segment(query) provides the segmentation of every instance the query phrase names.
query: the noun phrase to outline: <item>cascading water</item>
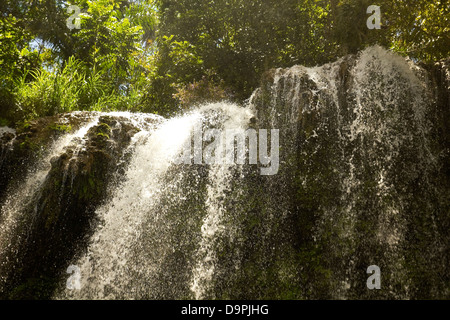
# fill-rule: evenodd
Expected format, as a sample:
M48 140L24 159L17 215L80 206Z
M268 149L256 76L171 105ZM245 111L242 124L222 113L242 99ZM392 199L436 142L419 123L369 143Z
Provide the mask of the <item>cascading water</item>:
M0 212L0 268L2 274L6 274L5 267L8 267L8 260L12 253L8 251L18 250L13 246L21 240L23 230L15 230L21 226L22 221L30 218L22 216L23 211L37 195L40 192L42 185L50 172L52 159L59 156L70 144L75 143L80 144L80 140L85 136L89 129L96 125L98 118L84 126L74 133L65 135L58 139L50 148L46 156L40 162L39 166L34 168L29 172L25 181L15 190L10 190L8 196L2 205ZM5 280L2 276L1 283Z
M154 131L142 131L135 136L135 150L123 182L116 190L111 200L96 212L102 219L101 227L93 236L87 254L73 264L80 266L80 274L84 275L81 285L82 290L69 293L68 297L94 299L127 299L140 298L153 295L155 290L153 282L159 281L156 277L159 267L167 252L177 250L170 245L178 245L158 241L160 228L169 218L169 212L162 211L159 205L160 199L171 183L165 175L187 142L190 150L191 136L194 131L202 128L205 121L211 126L223 129L246 129L251 116L250 111L231 104L222 103L204 106L184 116L168 120ZM202 223L199 247L194 259L198 260L192 272L192 290L197 298L201 298L214 271L215 256L214 245L217 235L223 227L221 223L222 209L220 199L225 197L224 191L229 187L228 183L233 166L226 166L217 164L210 167L205 205L207 214ZM147 260L142 257L147 251L154 251ZM179 198L184 198L182 193L170 195ZM223 139L218 144L226 144Z
M125 182L116 190L113 199L105 206L99 209L98 213L103 221L99 230L95 233L87 254L78 264L81 269L81 274L87 275L82 283L83 290L79 292L81 297L92 298L133 298L135 291L130 287L136 280L141 281L141 277L134 278L138 273L143 272L142 276L146 275L152 268L153 260L139 267L133 260L133 246L137 245L136 240L139 236L146 214L155 214L154 220L158 219L158 212L151 211L162 189L164 174L168 168L171 160L190 132L194 115L185 119L175 119L164 124L154 132L142 131L134 137L135 150L125 178Z
M227 196L226 191L231 187L230 184L236 169L238 175L242 175L242 168L223 164L215 164L210 168L208 180L206 207L207 207L207 216L203 219L203 223L201 229L201 240L197 256L198 261L193 273L191 288L195 295L195 299L200 299L205 298L205 293L214 275L215 266L217 262L216 254L215 242L219 234L224 232L233 233L232 228L226 229L222 223L223 216L227 212L222 203L223 199ZM230 105L221 106L227 117L221 125L222 130L247 129L252 114L250 109L242 109L236 106ZM221 145L226 145L226 136L223 134L217 144ZM215 126L220 125L216 122Z
M347 56L334 63L315 68L295 67L268 72L246 108L223 102L199 106L183 115L167 120L151 115L124 113L96 114L97 120L72 135L66 135L57 142L35 171L31 172L17 190L11 189L2 207L1 228L2 249L12 245L18 225L15 221L26 213L34 212L33 219L21 221L19 234L27 235L9 256L21 258L6 265L4 256L0 261L11 275L16 269L21 275L9 280L5 297L29 297L28 290L35 296L59 299L327 299L448 298L449 180L445 172L449 153L443 116L450 78L437 89L432 82L434 78L424 69L379 47L370 47L356 56ZM261 131L279 129L279 147L271 140L271 165L279 150L279 168L267 176L261 173L268 162L251 163L250 135L246 163L208 162L212 145L223 147L215 149L214 157L224 160L228 155L228 136L213 133L252 129L259 133L258 159L265 159ZM373 265L380 266L382 274L382 290L368 290L366 269ZM69 285L73 279L79 280L79 287ZM66 148L75 139L78 145ZM8 145L15 150L20 143Z
M298 230L292 230L294 242L312 256L301 256L298 263L301 270L308 268L313 271L302 272L304 291L313 296L327 296L340 299L370 297L409 298L418 295L418 282L434 283L426 289L445 294L438 279L445 273L445 255L438 253L446 250L439 239L448 239L444 230L437 231L436 219L448 224L448 215L444 213L446 188L440 173L445 162L438 162L438 154L445 154L446 147L432 142L435 134L437 109L425 71L404 59L379 47L371 47L360 53L358 57L349 56L331 64L314 68L295 67L287 70L277 70L273 76L274 81L263 87L252 101L259 106L257 117L263 123L285 128L282 140L286 148L284 153L286 176L281 180L286 181L293 175L292 184L284 190L297 190L292 197L272 197L275 210L280 203L286 203L291 223L299 224ZM366 268L376 264L383 270L386 292L376 294L366 288L364 280ZM412 252L425 245L430 251L427 263ZM424 271L428 262L441 271L432 274ZM309 281L310 277L329 277L327 281ZM291 115L298 121L290 122L284 115ZM432 243L441 249L427 247Z

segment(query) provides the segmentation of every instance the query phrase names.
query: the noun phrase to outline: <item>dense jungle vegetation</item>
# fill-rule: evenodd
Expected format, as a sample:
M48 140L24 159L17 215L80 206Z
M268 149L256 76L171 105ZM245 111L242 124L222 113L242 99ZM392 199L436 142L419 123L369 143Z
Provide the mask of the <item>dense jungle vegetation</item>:
M311 66L328 62L376 43L419 61L432 62L449 56L450 40L450 11L448 2L444 0L249 0L105 0L92 1L82 0L69 1L55 0L1 0L0 6L0 125L9 125L39 117L77 110L125 110L170 115L197 103L225 99L237 102L244 102L259 84L262 73L273 67L287 67L297 64ZM381 11L381 29L369 29L365 23L371 14L366 12L369 5L378 5ZM67 10L70 5L77 5L81 12ZM80 23L79 28L75 27L77 16Z

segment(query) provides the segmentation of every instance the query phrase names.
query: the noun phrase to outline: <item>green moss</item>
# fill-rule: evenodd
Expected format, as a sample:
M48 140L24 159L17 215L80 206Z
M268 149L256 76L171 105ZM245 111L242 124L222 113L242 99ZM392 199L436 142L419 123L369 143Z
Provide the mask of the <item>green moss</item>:
M39 149L39 145L38 145L31 140L28 136L26 136L24 141L19 145L20 149L24 150L26 149L34 151L36 151Z
M111 128L108 124L104 123L101 123L98 127L98 131L103 133L107 133L111 132L112 129Z
M95 187L95 183L92 177L89 177L88 182L89 180L89 184L93 189Z
M74 187L72 190L72 195L77 195L79 200L90 200L95 199L100 196L103 192L104 184L101 180L102 179L98 177L92 173L87 178L83 179L81 183L78 187Z
M101 133L97 133L97 136L104 137L106 137L108 140L110 138L108 134L100 132Z
M54 131L63 133L67 133L72 131L72 126L70 125L63 125L55 123L52 124L48 126L49 129Z
M105 137L108 139L111 137L109 136L112 130L110 126L109 125L105 123L100 123L96 130L97 132L97 136L101 137Z
M6 119L2 118L0 118L0 127L8 126L10 125L10 121Z

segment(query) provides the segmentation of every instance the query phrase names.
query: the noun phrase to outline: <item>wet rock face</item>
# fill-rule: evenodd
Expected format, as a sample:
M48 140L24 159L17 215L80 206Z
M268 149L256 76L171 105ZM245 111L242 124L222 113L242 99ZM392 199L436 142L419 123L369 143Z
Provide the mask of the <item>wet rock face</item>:
M297 67L275 70L267 74L252 100L261 128L280 128L281 162L279 177L263 183L271 199L263 199L265 209L280 217L276 223L284 225L280 232L271 235L272 244L286 237L294 257L292 268L298 270L298 298L348 298L352 299L417 298L449 298L450 282L446 271L449 259L449 178L448 101L449 85L448 61L427 69L417 67L376 47L319 68ZM369 276L366 271L370 265L380 266L382 273L382 290L367 290L366 281ZM280 253L277 259L284 261Z
M3 199L9 187L14 187L14 183L23 180L29 168L32 168L52 145L55 140L67 133L72 132L78 129L85 123L94 117L94 114L86 112L77 112L75 113L58 115L39 119L23 123L18 126L13 134L11 131L0 136L0 200ZM12 181L13 186L9 185Z
M111 179L115 175L119 175L125 164L131 139L139 130L126 118L106 116L101 116L97 124L90 129L85 137L81 140L65 149L64 153L52 159L51 168L41 190L34 195L34 199L25 210L28 217L21 221L25 228L19 226L16 230L24 235L18 235L21 240L15 252L9 252L17 261L2 270L10 270L3 292L8 292L7 298L21 299L50 298L56 284L61 276L68 277L64 272L70 259L86 246L90 233L96 223L95 210L107 196ZM29 125L27 130L19 134L12 148L12 155L20 154L22 141L40 142L44 145L56 136L47 132L47 119ZM86 121L91 115L79 120ZM28 148L22 157L27 156ZM71 127L73 122L68 122Z
M433 89L433 94L435 98L437 107L435 113L436 125L434 131L435 136L434 137L439 143L439 145L446 146L450 146L450 121L447 119L450 119L450 59L441 61L431 66L424 66L430 74L430 85ZM442 157L446 160L443 175L449 177L450 175L450 147L448 147L442 152Z
M0 132L0 200L4 193L8 184L10 178L9 171L7 167L9 166L7 160L12 149L12 143L15 138L15 133L11 132L5 132Z

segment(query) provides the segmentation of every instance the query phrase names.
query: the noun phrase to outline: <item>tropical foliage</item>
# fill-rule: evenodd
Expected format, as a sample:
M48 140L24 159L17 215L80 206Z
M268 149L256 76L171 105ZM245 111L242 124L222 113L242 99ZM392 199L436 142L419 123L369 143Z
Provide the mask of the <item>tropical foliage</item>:
M221 99L243 102L258 85L262 74L272 68L301 64L310 66L324 63L376 43L421 61L430 62L448 57L450 44L449 34L450 16L448 2L441 0L329 0L127 0L72 0L5 0L0 3L0 117L13 122L73 110L125 110L151 112L169 115L197 103ZM367 29L366 22L370 15L366 11L372 3L381 7L381 29ZM68 11L69 4L80 7L80 28L68 28L68 19L74 19L73 12Z

